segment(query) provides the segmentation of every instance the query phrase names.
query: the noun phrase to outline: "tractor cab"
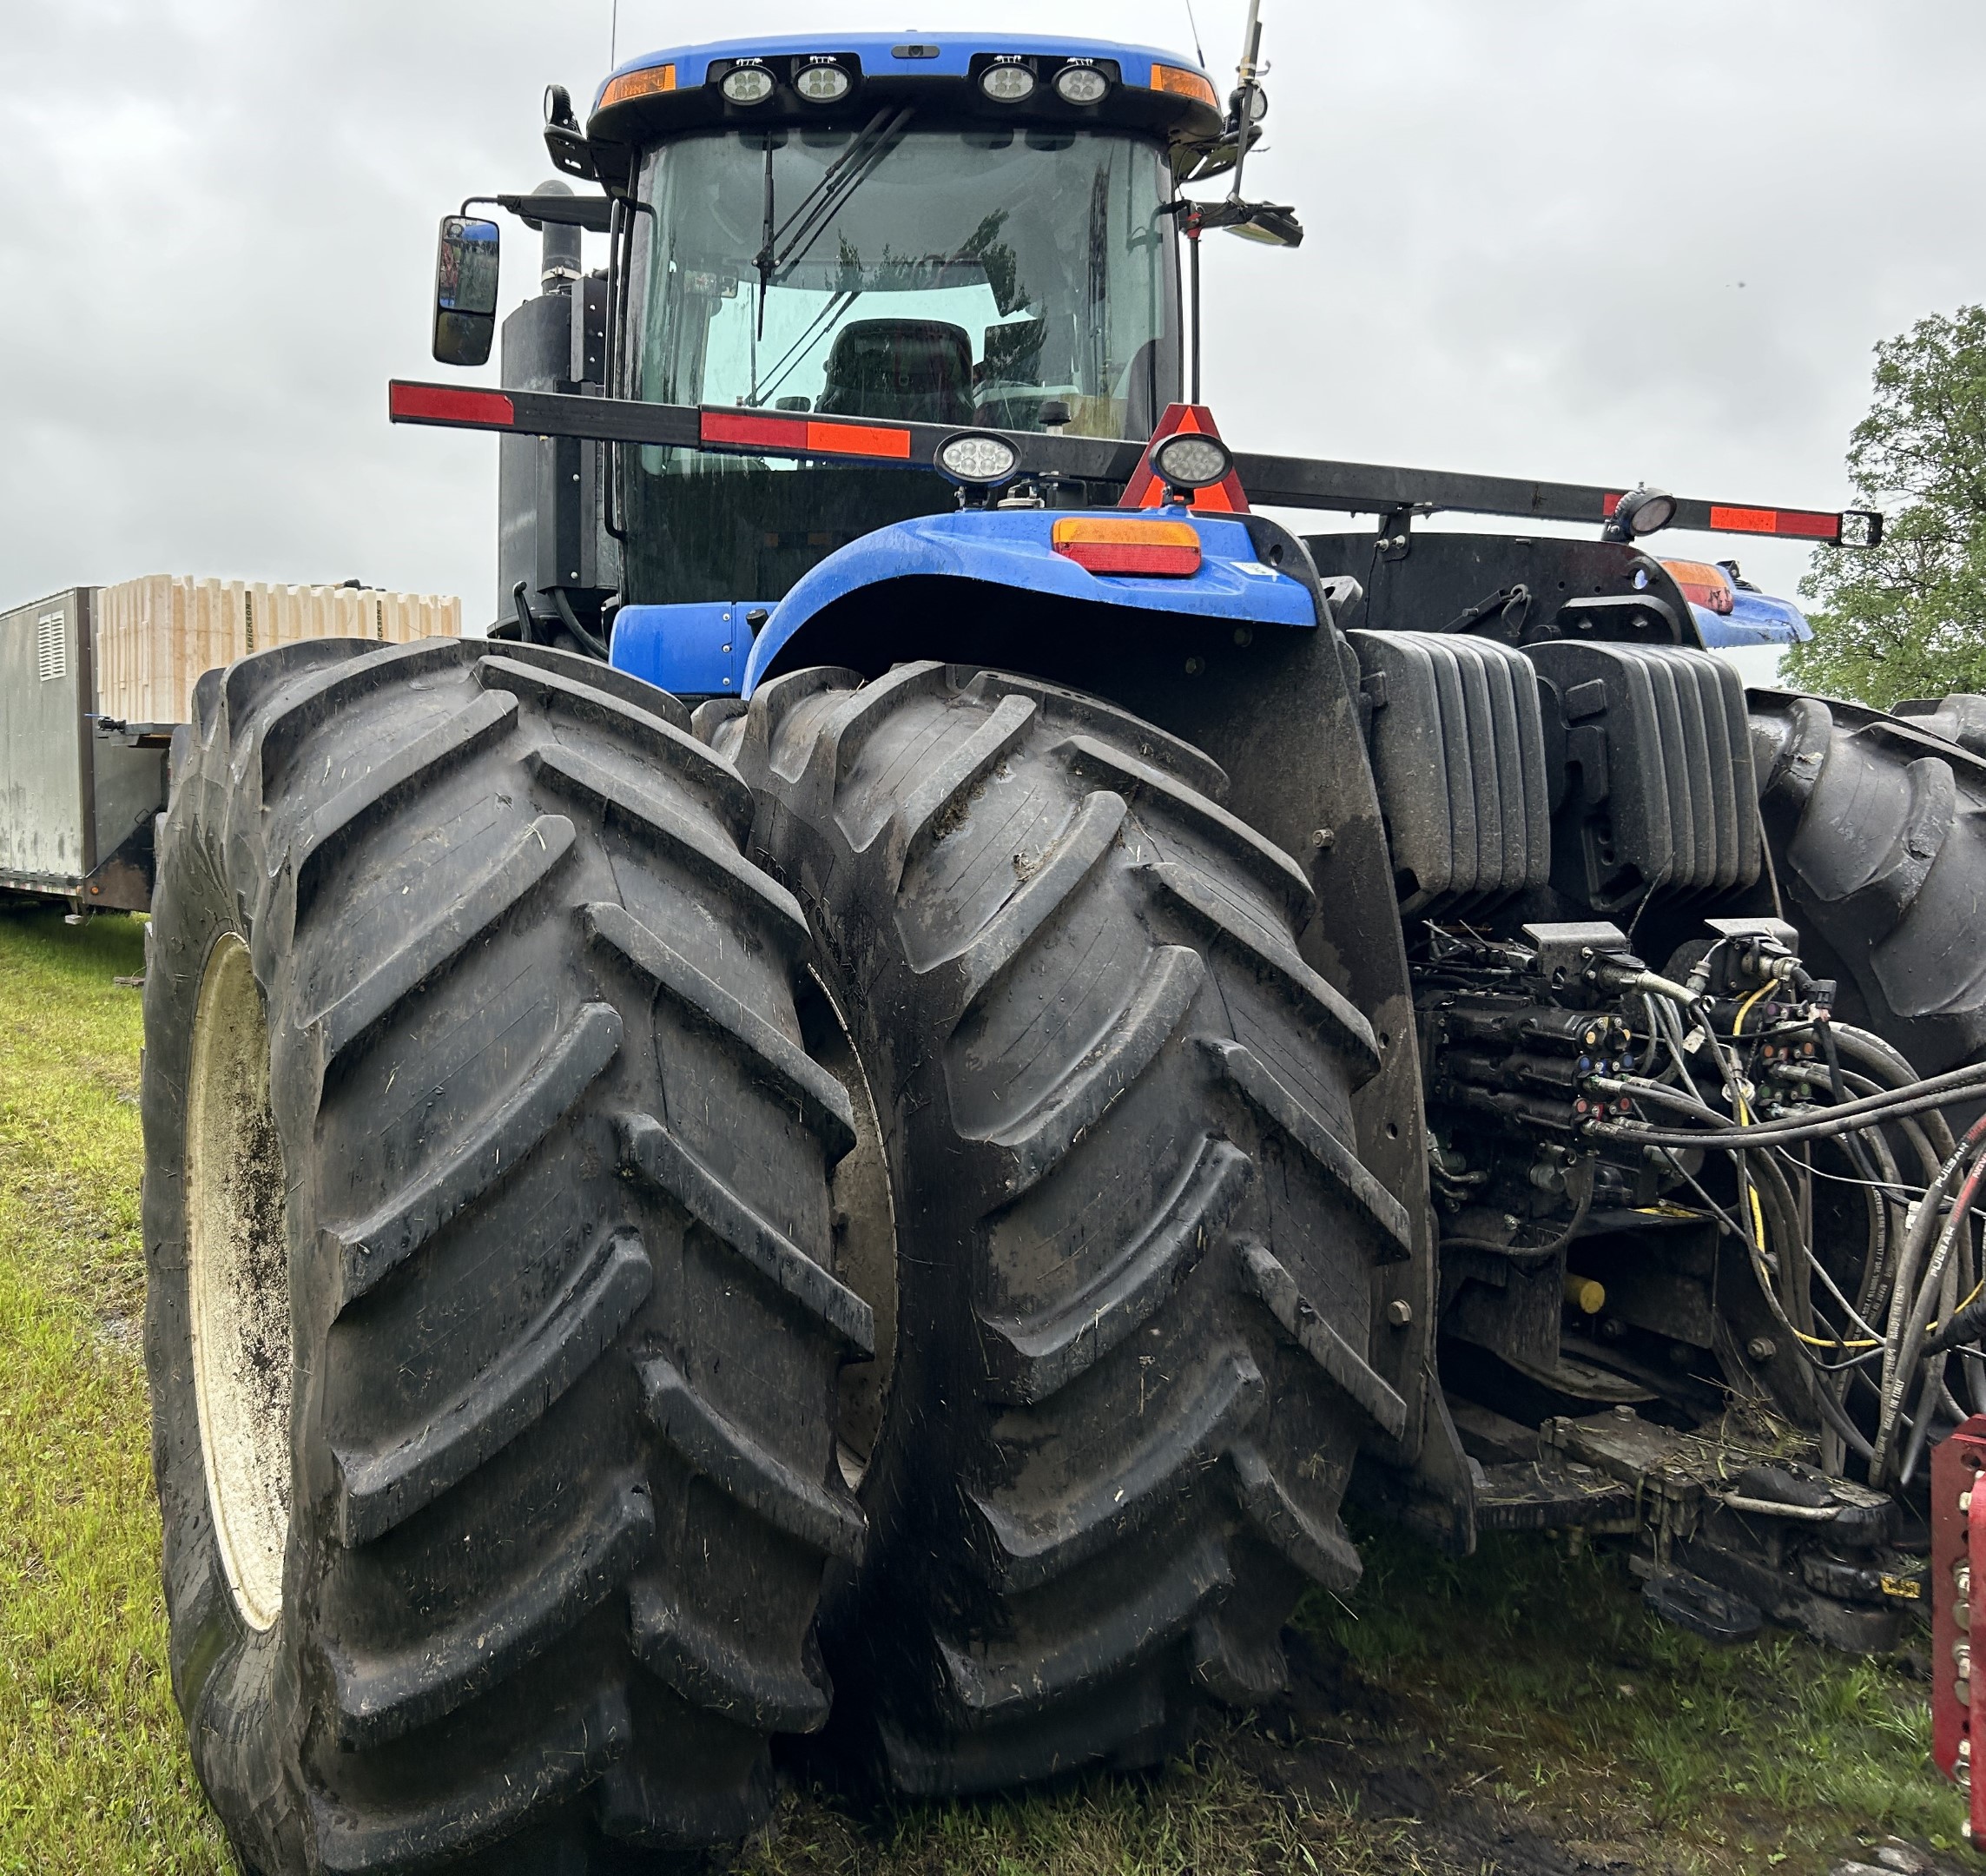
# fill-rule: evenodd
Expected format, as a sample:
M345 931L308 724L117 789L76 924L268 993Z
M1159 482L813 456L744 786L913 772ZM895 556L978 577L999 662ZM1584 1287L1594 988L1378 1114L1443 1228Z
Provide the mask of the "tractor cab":
M546 232L545 293L505 323L504 384L736 413L746 447L731 450L507 439L502 587L530 616L571 613L602 643L617 606L719 609L709 619L672 618L718 657L736 658L725 617L773 605L827 556L882 526L952 508L953 489L885 449L871 459L751 452L749 424L758 413L782 428L809 418L1141 441L1186 390L1178 182L1232 167L1232 122L1204 72L1169 52L1085 41L948 34L766 40L657 51L625 63L603 83L584 127L559 88L548 94L547 142L559 168L608 195L498 198ZM604 275L580 279L575 221L610 234ZM486 276L495 224L449 218L476 238L459 277ZM448 320L449 224L444 224L443 320ZM1090 497L1074 482L1050 498L1079 506Z

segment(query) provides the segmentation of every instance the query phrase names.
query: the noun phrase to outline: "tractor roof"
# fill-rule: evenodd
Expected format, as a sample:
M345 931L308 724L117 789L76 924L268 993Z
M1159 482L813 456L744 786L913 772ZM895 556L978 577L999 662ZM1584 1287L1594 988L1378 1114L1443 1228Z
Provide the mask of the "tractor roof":
M969 123L989 120L1072 127L1081 124L1143 129L1182 143L1210 142L1219 135L1224 115L1216 87L1195 60L1165 50L1094 40L1006 33L931 32L763 36L657 50L623 63L597 92L586 135L597 145L641 145L665 135L694 129L846 120L865 122L885 105L910 105ZM794 82L807 69L824 65L841 66L850 81L841 96L823 102L796 91ZM988 67L1023 65L1036 82L1019 101L1000 101L981 88ZM1057 88L1055 79L1071 65L1095 68L1109 83L1092 102L1071 102ZM741 65L763 67L775 83L758 102L736 103L722 89L724 80Z

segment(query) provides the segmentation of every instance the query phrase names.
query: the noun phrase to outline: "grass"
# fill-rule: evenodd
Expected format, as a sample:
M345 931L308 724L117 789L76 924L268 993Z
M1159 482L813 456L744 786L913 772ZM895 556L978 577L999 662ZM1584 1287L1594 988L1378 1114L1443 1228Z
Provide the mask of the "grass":
M1316 1595L1299 1617L1309 1646L1289 1711L1218 1731L1186 1760L1146 1779L1095 1779L1012 1801L858 1812L808 1793L786 1799L775 1831L737 1859L739 1876L1234 1876L1259 1870L1354 1876L1480 1876L1618 1865L1721 1876L1818 1876L1842 1854L1888 1832L1956 1856L1959 1802L1930 1773L1923 1688L1897 1664L1851 1661L1785 1635L1721 1651L1646 1617L1621 1560L1532 1540L1498 1540L1457 1563L1385 1529L1358 1530L1368 1575L1349 1604ZM139 1223L138 994L110 981L142 969L141 924L112 917L68 928L56 914L0 910L0 1873L219 1872L229 1860L194 1781L169 1695L138 1323L142 1305Z
M231 1863L193 1778L168 1685L157 1523L139 1331L143 1301L138 1192L142 1155L137 1103L140 995L110 980L142 970L141 923L116 917L66 928L57 913L0 913L0 1872L193 1873L227 1870Z

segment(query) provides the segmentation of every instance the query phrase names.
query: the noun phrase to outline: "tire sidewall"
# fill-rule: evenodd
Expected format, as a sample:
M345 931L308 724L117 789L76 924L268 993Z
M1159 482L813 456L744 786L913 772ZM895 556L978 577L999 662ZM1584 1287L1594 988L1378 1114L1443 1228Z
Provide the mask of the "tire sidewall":
M282 1767L295 1757L297 1665L289 1614L300 1592L301 1470L297 1462L303 1371L296 1313L300 1193L293 1186L286 1209L292 1314L291 1524L285 1547L283 1610L267 1630L257 1631L243 1618L229 1584L208 1485L193 1351L187 1183L188 1100L195 1021L208 961L216 946L232 936L249 948L274 1044L278 1025L249 908L268 883L255 877L260 842L233 838L225 809L228 740L223 725L210 737L161 823L159 871L148 948L142 1104L147 1155L142 1210L147 1259L146 1357L153 1411L155 1481L161 1505L172 1683L197 1774L222 1820L254 1819L263 1828L248 1842L229 1828L236 1853L248 1866L287 1865L300 1856L299 1794L289 1790Z

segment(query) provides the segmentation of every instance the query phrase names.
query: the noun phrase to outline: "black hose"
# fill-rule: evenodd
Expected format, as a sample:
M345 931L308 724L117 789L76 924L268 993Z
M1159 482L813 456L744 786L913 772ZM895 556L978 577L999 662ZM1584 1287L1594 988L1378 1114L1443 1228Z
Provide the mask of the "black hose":
M1958 1070L1917 1085L1921 1093L1904 1090L1850 1102L1811 1120L1762 1122L1752 1126L1690 1132L1653 1130L1626 1124L1592 1121L1586 1130L1597 1136L1646 1146L1756 1146L1831 1137L1986 1096L1986 1067Z
M564 626L590 653L603 663L609 662L609 647L579 623L564 588L553 587L548 590Z
M1820 1041L1823 1057L1829 1073L1831 1090L1836 1106L1844 1106L1851 1098L1844 1080L1833 1026L1831 1022L1817 1025L1816 1033ZM1873 1178L1862 1142L1855 1133L1845 1139L1844 1148L1857 1171L1864 1178Z
M1521 1268L1536 1268L1559 1256L1576 1236L1591 1211L1593 1189L1590 1186L1579 1202L1571 1220L1558 1235L1541 1246L1513 1247L1488 1239L1467 1236L1443 1237L1438 1241L1440 1250L1465 1249L1488 1252L1502 1256Z
M1817 1034L1823 1028L1834 1039L1838 1050L1857 1061L1872 1078L1894 1088L1908 1087L1918 1080L1918 1070L1901 1054L1879 1035L1848 1024L1834 1022L1817 1027ZM1956 1139L1940 1114L1926 1125L1938 1164L1956 1149Z

